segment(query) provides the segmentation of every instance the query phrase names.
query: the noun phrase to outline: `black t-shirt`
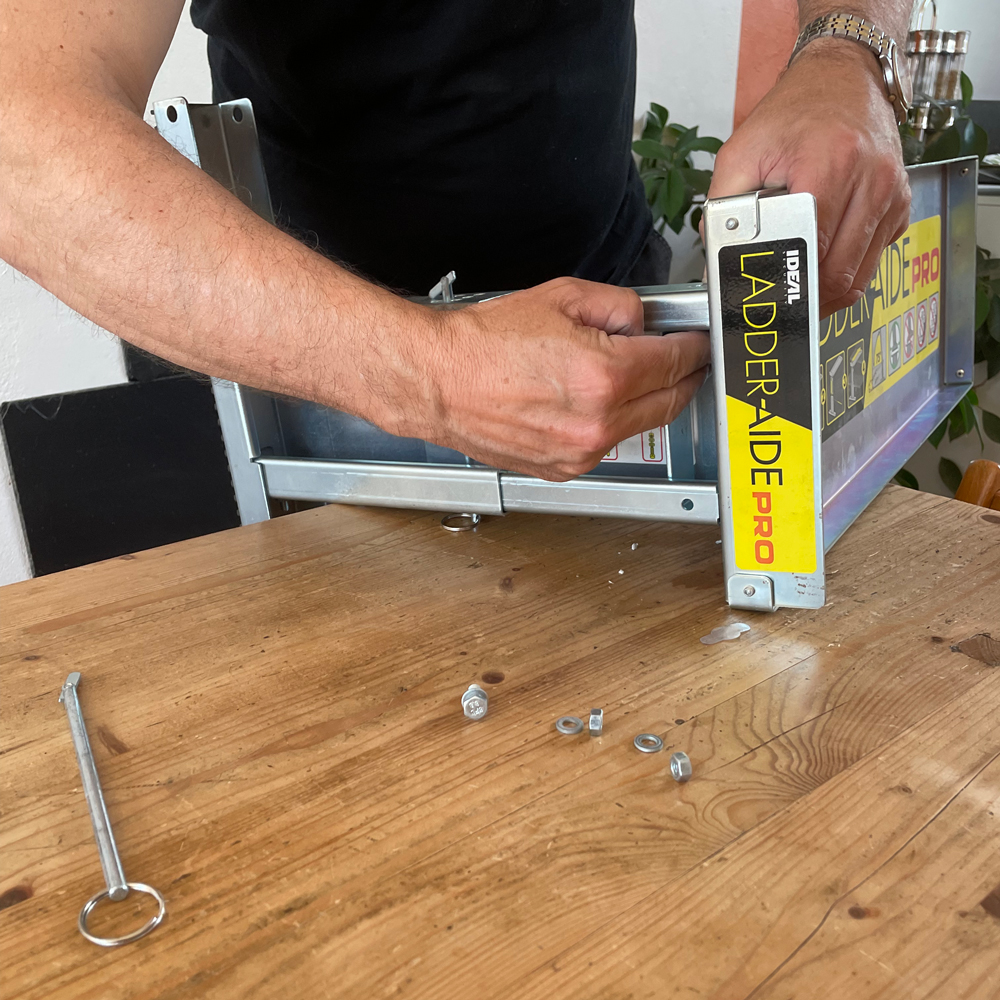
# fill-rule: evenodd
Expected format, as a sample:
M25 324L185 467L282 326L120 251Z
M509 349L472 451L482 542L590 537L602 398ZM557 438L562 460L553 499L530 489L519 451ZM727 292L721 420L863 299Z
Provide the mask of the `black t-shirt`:
M633 0L325 0L193 0L192 20L210 36L209 53L216 101L247 97L253 101L273 203L280 223L371 278L412 294L423 294L449 269L458 271L457 291L480 291L525 287L564 273L611 283L622 279L640 253L652 223L630 151L635 79Z

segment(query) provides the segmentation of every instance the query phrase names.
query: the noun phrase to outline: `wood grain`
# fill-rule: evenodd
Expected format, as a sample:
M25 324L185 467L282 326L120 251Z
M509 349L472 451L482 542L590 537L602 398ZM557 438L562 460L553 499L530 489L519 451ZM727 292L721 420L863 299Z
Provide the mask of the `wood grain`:
M890 487L830 554L829 605L819 612L734 613L724 606L715 529L522 515L484 521L476 533L446 534L431 515L328 507L28 582L0 590L5 710L2 753L5 820L0 836L4 996L31 998L353 997L814 997L816 982L831 983L827 996L998 997L1000 920L980 904L1000 882L996 844L1000 741L991 723L1000 705L1000 673L954 646L979 633L1000 635L1000 524L984 509ZM81 697L127 875L158 886L168 898L169 919L142 943L105 953L75 932L78 906L100 886L100 872L58 690L69 670L82 671ZM645 730L692 755L696 777L683 787L669 779L666 754L638 755L630 739ZM601 739L556 734L554 718L603 706L607 726ZM490 714L479 724L463 719L458 698L469 682L489 677ZM705 647L698 640L715 626L738 619L752 626L740 640Z

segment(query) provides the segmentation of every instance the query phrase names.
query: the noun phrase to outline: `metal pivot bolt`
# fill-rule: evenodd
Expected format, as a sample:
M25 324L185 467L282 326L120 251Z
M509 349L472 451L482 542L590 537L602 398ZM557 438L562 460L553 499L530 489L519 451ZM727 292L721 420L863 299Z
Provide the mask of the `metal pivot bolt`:
M756 592L756 588L752 585L747 585L743 590L744 595L748 597L752 597Z
M484 717L488 709L488 696L484 689L476 684L472 684L463 695L461 701L464 715L469 719L478 720Z
M956 377L962 380L965 376L965 370L961 368L956 370Z
M737 218L731 217L726 220L725 226L727 230L732 231L736 230L739 226L739 222Z
M592 708L590 712L588 728L591 736L595 737L601 735L603 730L603 709L597 708Z
M671 774L675 781L680 782L687 782L692 777L692 766L689 756L683 752L676 752L671 755L670 762L670 766Z

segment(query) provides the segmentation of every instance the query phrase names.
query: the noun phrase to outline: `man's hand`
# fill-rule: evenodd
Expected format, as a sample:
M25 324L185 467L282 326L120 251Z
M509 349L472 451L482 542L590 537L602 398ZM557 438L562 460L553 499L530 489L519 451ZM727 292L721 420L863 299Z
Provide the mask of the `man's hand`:
M663 336L643 336L642 303L632 290L564 278L460 310L442 312L431 352L419 345L420 362L407 405L375 415L380 425L395 433L415 434L455 448L489 464L562 482L589 470L620 440L673 420L704 382L709 356L708 336L691 331Z
M909 216L910 195L896 123L875 57L869 50L848 39L820 39L809 44L718 154L709 198L737 194L765 187L785 187L791 192L809 191L816 197L818 210L821 312L825 315L856 303L873 277L883 249L905 231Z

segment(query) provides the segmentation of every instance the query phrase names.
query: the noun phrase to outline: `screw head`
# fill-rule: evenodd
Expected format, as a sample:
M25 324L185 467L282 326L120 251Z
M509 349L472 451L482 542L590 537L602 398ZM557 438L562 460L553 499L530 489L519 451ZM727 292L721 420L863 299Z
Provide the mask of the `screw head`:
M960 172L961 176L966 176L969 172L969 168L967 167L963 167Z
M755 587L752 585L748 585L744 587L743 592L745 596L750 597L754 596L755 592Z
M739 223L738 219L732 217L727 219L725 225L726 229L730 231L734 231L739 227Z
M472 684L463 695L461 701L464 715L469 719L478 720L484 717L488 709L488 694L478 685Z
M956 370L956 377L960 379L965 378L965 370L961 368Z
M676 752L671 755L670 762L670 766L671 774L675 781L680 782L685 782L691 779L692 773L692 767L690 759L686 753L682 752Z

